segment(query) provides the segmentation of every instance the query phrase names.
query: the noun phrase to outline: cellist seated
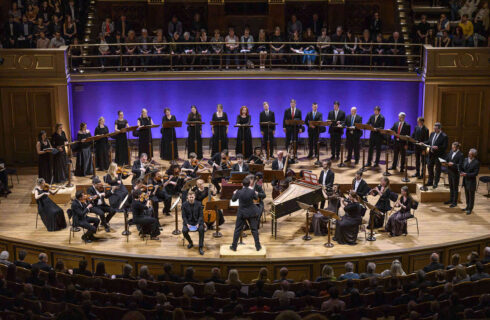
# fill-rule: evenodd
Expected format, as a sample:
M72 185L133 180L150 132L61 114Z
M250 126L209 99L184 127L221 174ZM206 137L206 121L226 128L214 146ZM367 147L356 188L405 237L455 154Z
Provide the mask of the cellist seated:
M210 200L213 200L212 197L216 196L217 193L214 185L210 184L206 187L204 180L198 179L195 186L192 190L194 191L196 200L202 203L204 210L204 222L209 230L214 228L214 224L216 220L216 212L213 210L205 210L206 203ZM222 210L218 210L218 224L221 225L225 222L223 215Z

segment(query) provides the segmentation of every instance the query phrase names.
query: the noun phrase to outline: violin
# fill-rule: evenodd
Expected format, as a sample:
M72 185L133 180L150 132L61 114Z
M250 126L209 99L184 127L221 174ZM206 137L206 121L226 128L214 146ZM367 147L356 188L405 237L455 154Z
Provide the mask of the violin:
M64 188L63 186L55 187L57 186L50 185L46 183L45 183L43 187L42 188L43 192L44 191L56 190Z
M154 190L155 186L151 184L147 185L143 185L141 186L141 190L145 192L150 191L150 192Z
M121 167L118 167L116 171L116 174L121 174L125 176L128 176L133 174L128 170Z
M222 161L221 165L224 169L225 168L231 169L232 165L231 161L229 160L229 156L224 156L226 157L222 157Z
M149 197L149 195L145 193L141 193L140 198L139 197L140 202L144 202L148 201Z

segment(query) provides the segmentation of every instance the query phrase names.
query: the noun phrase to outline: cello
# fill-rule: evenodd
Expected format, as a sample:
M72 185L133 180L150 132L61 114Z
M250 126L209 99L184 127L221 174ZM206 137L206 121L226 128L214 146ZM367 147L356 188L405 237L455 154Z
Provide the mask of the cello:
M205 223L205 224L209 225L213 224L216 220L217 216L217 214L215 210L209 210L203 209L203 219ZM212 195L211 186L212 186L211 181L211 177L209 177L208 180L208 196L203 199L202 201L202 205L205 209L207 202L216 200L214 199Z

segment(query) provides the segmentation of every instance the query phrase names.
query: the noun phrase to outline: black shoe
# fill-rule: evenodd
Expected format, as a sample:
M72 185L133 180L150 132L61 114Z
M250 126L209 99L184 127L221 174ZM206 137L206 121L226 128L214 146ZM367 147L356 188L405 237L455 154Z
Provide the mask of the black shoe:
M417 178L421 175L418 173L413 174L411 177L416 178L417 176Z
M452 203L450 206L450 208L453 208L457 206L457 204Z
M443 203L446 205L452 204L452 201L447 201Z
M307 157L307 159L312 159L313 157L313 155L309 154Z
M428 186L434 185L433 184L433 182L431 181L429 181L425 184Z
M259 251L262 249L262 246L258 245L260 246L256 247L256 250Z
M169 212L165 212L165 216L170 216L170 213Z
M420 175L416 178L421 179L423 179L423 177L424 176Z
M199 253L200 255L204 255L204 252L202 247L199 247Z
M370 167L373 165L369 162L364 166L366 167Z
M151 235L150 240L159 240L159 237L157 236L152 236Z
M396 167L391 166L389 169L390 170L396 170Z
M233 246L230 246L229 249L236 252L237 250L237 248Z
M355 165L358 165L359 164L359 160L356 160L355 163Z
M380 166L379 163L375 163L374 166L375 167L379 167Z
M189 243L187 246L188 249L191 249L193 247L193 243Z
M462 209L462 211L467 211L468 209L468 207L464 207L466 208Z
M433 187L433 189L437 189L438 185L436 184L434 184Z
M472 211L470 210L466 210L466 215L470 215Z
M109 226L105 226L107 227L104 227L105 232L109 233L110 231L111 233L111 230Z
M403 173L404 171L404 169L402 169L398 172Z
M345 161L344 159L344 163L348 163L352 161L350 159L346 159Z

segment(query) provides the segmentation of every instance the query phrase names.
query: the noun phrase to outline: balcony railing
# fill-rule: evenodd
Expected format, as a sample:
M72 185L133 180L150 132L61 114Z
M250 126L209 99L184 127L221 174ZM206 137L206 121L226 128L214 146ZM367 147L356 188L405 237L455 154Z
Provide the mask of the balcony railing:
M180 42L140 43L129 43L90 44L70 45L68 53L70 70L74 72L103 71L109 70L116 71L158 71L191 70L256 69L337 70L363 70L404 71L409 72L423 68L423 49L421 44L387 43L372 43L366 45L358 43L320 42L240 42L234 43L232 48L228 42ZM346 47L358 46L353 52ZM377 49L383 49L382 53Z

